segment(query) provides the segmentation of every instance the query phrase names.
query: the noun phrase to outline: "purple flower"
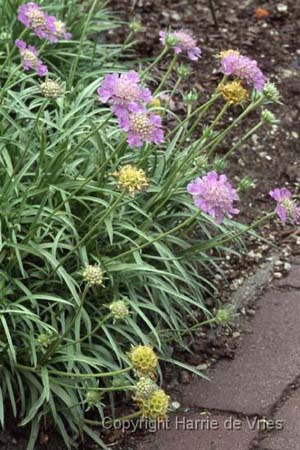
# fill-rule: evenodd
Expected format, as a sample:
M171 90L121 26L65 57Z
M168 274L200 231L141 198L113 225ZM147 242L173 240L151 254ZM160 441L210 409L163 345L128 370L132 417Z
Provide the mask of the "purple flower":
M226 215L230 218L234 215L239 213L239 210L233 207L233 202L239 200L239 197L236 191L228 181L226 176L217 174L214 170L201 178L197 178L187 185L187 191L193 196L195 205L200 209L214 218L218 224L222 223L225 215Z
M65 39L66 40L71 38L71 34L66 31L66 25L62 22L44 12L36 3L30 2L29 3L20 5L18 12L18 20L29 29L33 30L36 36L42 39L45 39L51 42L56 42L61 39Z
M128 113L145 112L145 103L151 102L152 98L150 90L139 85L140 79L138 73L134 71L130 71L122 74L110 74L105 77L101 85L98 89L97 92L99 96L99 100L104 103L109 103L111 106L111 110L117 115L120 120L126 120Z
M127 141L131 146L140 147L142 146L144 141L149 143L153 142L156 144L160 144L164 139L164 133L162 127L162 121L160 116L155 114L151 112L140 112L134 113L128 115L122 116L119 120L120 127L127 132L128 137Z
M43 12L39 6L36 3L30 2L29 3L20 5L18 12L18 20L26 27L32 30L35 34L37 36L42 39L49 39L49 35L55 32L55 17L50 16Z
M184 30L180 30L172 33L167 33L163 31L160 32L160 40L165 46L169 40L174 43L173 47L176 54L180 54L182 52L186 52L190 60L198 60L201 54L201 49L197 46L196 41L190 31Z
M15 44L18 48L20 52L23 67L25 71L32 69L36 70L37 74L42 77L48 73L48 69L46 65L38 58L38 53L35 47L30 45L28 46L24 41L20 40L16 40Z
M242 55L235 51L230 51L228 52L224 52L225 56L221 60L221 69L224 74L228 76L233 75L241 79L245 80L250 84L254 86L257 91L262 91L266 81L266 78L262 72L259 68L256 61Z
M277 188L274 190L269 192L269 195L277 202L276 211L281 221L284 223L289 219L294 223L297 223L300 216L300 209L292 199L292 194L288 189L284 188Z

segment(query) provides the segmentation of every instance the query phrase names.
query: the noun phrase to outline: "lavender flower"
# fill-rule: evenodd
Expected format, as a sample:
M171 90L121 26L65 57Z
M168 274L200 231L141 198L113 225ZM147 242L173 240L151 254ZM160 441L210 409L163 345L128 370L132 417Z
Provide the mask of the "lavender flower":
M49 35L55 32L55 17L50 16L43 12L39 6L36 3L30 2L29 3L20 5L18 12L18 20L26 27L32 30L35 34L37 36L42 39L48 39Z
M276 211L281 221L284 223L289 219L294 223L297 223L300 216L300 209L292 199L292 194L288 189L284 188L277 188L274 190L269 192L269 195L277 202Z
M49 15L43 11L36 3L30 2L26 4L20 5L18 12L18 20L29 29L33 30L34 34L40 38L45 39L51 42L56 42L61 39L69 40L72 36L72 35L66 31L66 25L62 22L54 17Z
M234 215L239 213L239 210L233 207L233 202L240 199L236 191L228 181L226 176L217 174L214 170L202 178L197 178L187 185L187 191L193 196L195 205L200 209L214 218L218 224L222 223L225 215L226 215L230 218Z
M190 60L198 60L201 54L201 49L197 46L196 41L190 31L182 29L173 33L167 33L163 31L160 32L160 41L165 45L171 42L171 46L175 48L174 49L175 54L179 54L183 52L186 52Z
M48 69L46 65L40 60L38 56L38 52L35 47L30 45L28 46L24 41L20 40L16 40L15 44L18 48L20 52L23 67L25 71L32 69L36 71L39 76L43 77L48 73Z
M130 114L128 117L124 116L120 119L119 123L121 128L128 133L128 142L131 146L140 147L142 146L144 141L149 143L153 141L156 145L164 141L164 133L162 129L162 120L160 116L151 112L137 112L139 113Z
M145 112L145 103L151 102L152 98L150 90L139 85L140 79L138 73L134 71L130 71L121 75L117 74L110 74L105 77L101 85L98 89L97 92L99 96L99 100L104 103L108 102L111 106L111 110L117 115L120 120L126 120L128 113Z
M266 81L266 78L262 72L259 68L256 61L242 55L235 51L231 51L227 52L224 52L221 61L221 69L224 74L228 76L233 75L241 79L246 80L249 84L254 86L257 91L262 91Z

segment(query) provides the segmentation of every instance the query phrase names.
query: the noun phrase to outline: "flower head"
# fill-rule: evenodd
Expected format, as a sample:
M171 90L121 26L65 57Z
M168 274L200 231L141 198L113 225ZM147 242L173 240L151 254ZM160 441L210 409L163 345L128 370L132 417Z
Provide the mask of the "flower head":
M18 19L23 25L29 29L33 30L35 35L42 39L48 39L49 34L51 34L55 31L55 27L54 22L55 22L55 18L46 14L37 4L33 2L28 2L30 3L20 5L18 12Z
M82 276L85 281L89 284L93 286L102 286L103 282L104 273L102 269L101 269L99 265L88 265L83 269L82 274Z
M235 321L237 317L236 308L232 305L227 305L223 308L218 310L216 314L215 319L218 324L227 325L233 324Z
M196 178L195 180L188 184L187 189L189 193L193 196L195 205L200 209L214 218L218 224L222 223L225 215L229 217L239 213L239 210L233 207L233 202L239 199L237 192L228 181L226 175L218 175L214 170L202 178Z
M129 354L130 361L133 367L137 372L139 374L143 376L148 375L152 376L158 364L158 359L152 347L147 345L139 345L132 348Z
M129 314L129 310L127 305L125 301L121 300L120 300L112 302L109 306L109 308L114 319L116 320L120 320L125 319L127 318Z
M41 83L40 87L42 94L45 98L50 98L55 99L63 95L64 90L62 86L59 85L56 81L49 79L42 83Z
M138 399L137 402L141 410L143 417L152 420L165 420L166 416L169 406L170 398L162 389L159 389L154 391L150 397L145 399Z
M136 386L136 398L147 399L152 395L154 391L158 389L158 387L156 383L149 377L141 377L137 383Z
M152 112L139 112L137 113L133 113L128 116L123 116L119 121L120 126L123 130L127 132L128 136L127 142L131 145L137 147L141 147L144 141L149 143L153 142L156 144L163 142L164 134L162 128L162 120L160 116Z
M262 72L259 68L256 61L249 58L238 53L239 52L231 51L221 58L221 68L222 72L226 75L232 75L245 80L249 84L254 86L257 91L262 91L266 81L266 78Z
M38 56L38 52L35 47L30 45L28 46L24 41L20 40L16 40L15 44L18 48L20 53L24 70L27 71L31 69L35 70L39 76L44 76L48 73L48 69L46 65L40 60Z
M118 116L120 120L126 120L128 113L135 113L145 111L145 103L150 102L152 98L150 90L141 86L140 84L140 79L138 73L134 71L130 71L122 74L110 74L105 77L101 85L98 89L97 92L99 96L99 100L103 103L110 103L112 112Z
M249 97L247 90L242 86L240 81L234 81L224 84L220 84L218 87L218 91L222 93L223 98L230 103L234 104L238 104L242 103L248 99Z
M267 100L277 103L280 101L280 94L275 84L270 82L266 82L265 86L264 84L263 94Z
M274 114L270 111L266 109L264 109L263 111L262 109L261 117L262 121L263 121L272 125L279 123L279 121Z
M268 194L277 202L276 211L281 221L284 223L288 220L292 221L292 223L298 223L300 216L300 208L296 204L296 203L292 198L292 193L288 189L284 188L277 188Z
M85 397L85 401L87 404L89 408L90 408L94 406L100 402L101 398L101 392L92 389L87 391Z
M72 38L72 34L66 30L66 24L63 22L57 19L55 19L54 24L54 28L55 26L54 32L51 38L52 42L55 42L59 40L69 40Z
M135 193L144 189L148 186L148 181L145 174L143 170L131 165L125 165L117 171L112 174L118 179L118 184L120 188L128 192L132 195L135 195Z
M33 2L28 2L30 3L20 5L18 12L18 19L24 26L33 31L35 35L42 39L48 40L51 42L55 42L61 39L65 39L66 40L71 38L71 34L66 31L66 27L64 23L58 20L53 16L51 16L44 12L37 4Z
M174 52L177 54L184 52L186 52L190 60L198 60L201 55L201 49L197 45L196 41L190 31L181 29L172 33L168 33L163 31L160 32L160 41L165 45L170 45L174 48Z

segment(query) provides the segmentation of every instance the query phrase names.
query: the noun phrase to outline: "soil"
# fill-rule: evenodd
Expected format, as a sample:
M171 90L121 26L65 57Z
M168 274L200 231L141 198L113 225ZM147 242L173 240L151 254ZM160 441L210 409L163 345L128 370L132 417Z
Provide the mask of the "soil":
M300 81L299 77L300 61L300 0L286 0L281 3L272 0L264 2L247 0L214 0L218 26L213 21L208 0L111 0L110 5L116 15L127 22L128 18L140 20L145 30L137 35L138 42L133 49L140 58L151 58L159 53L160 47L158 32L169 27L173 29L186 28L193 31L203 52L200 62L192 63L193 72L181 86L181 91L197 89L200 98L206 98L220 80L215 55L229 48L238 49L244 54L256 59L264 73L277 85L282 97L282 105L272 105L272 110L280 120L280 125L262 129L247 142L240 149L232 158L226 171L236 183L243 176L247 176L255 182L255 188L244 195L243 201L244 209L242 218L248 222L270 208L268 193L271 188L286 186L298 194L300 179L300 143L299 139L300 129L298 118L300 110ZM192 348L195 353L176 355L189 363L195 365L212 363L221 358L233 358L236 345L236 337L240 330L237 326L230 331L218 328L200 330ZM220 282L220 287L224 294L222 300L229 296L250 273L267 258L274 249L271 244L249 239L248 253L243 258L227 255L223 267L227 275L227 283ZM294 226L283 228L276 220L264 227L264 234L276 244L284 244L285 250L277 273L284 274L284 261L288 260L291 254L299 253L300 239ZM26 449L26 437L16 426L9 426L10 432L0 433L0 450ZM190 373L183 371L175 371L167 367L165 371L166 388L176 387L176 383L189 383ZM54 434L50 434L48 444L42 435L36 450L61 450L66 447L58 443ZM128 26L124 26L112 32L111 39L122 43L128 34ZM121 434L111 434L106 438L117 448L125 449L125 444L121 439ZM257 121L257 114L253 114L240 129L240 134ZM268 9L269 15L263 19L257 19L255 13L257 7ZM174 100L173 108L179 113L184 107L179 94ZM159 67L154 75L158 79L166 67L167 59ZM86 442L81 449L90 450L98 447ZM237 113L232 109L226 118L228 120ZM255 307L251 306L248 312L250 317L255 311ZM226 148L221 148L219 153L226 152ZM175 80L175 75L170 81L170 86ZM129 440L127 447L132 445Z

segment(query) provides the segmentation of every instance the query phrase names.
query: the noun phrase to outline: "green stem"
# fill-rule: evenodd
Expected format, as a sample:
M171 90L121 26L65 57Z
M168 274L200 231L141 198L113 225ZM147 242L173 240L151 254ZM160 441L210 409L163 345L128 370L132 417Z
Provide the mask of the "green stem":
M168 68L161 81L159 85L156 89L154 93L155 96L160 90L161 90L172 71L176 63L177 59L177 55L175 54Z
M110 259L110 261L112 261L116 259L121 259L121 258L129 255L137 251L139 251L148 246L154 243L171 234L173 234L180 230L182 228L188 225L190 221L191 221L200 214L201 211L199 209L193 216L189 217L183 222L179 224L171 229L165 232L160 234L155 238L149 241L145 242L145 243L134 248L124 252Z
M84 24L83 29L80 40L79 45L78 54L77 52L76 58L71 68L70 75L68 82L68 89L70 90L72 86L75 74L82 52L83 45L87 29L88 26L95 8L99 0L94 0L92 5L87 16L87 18Z
M242 144L255 132L265 123L262 121L261 121L257 124L251 129L234 145L222 158L224 160L228 158L238 147Z
M166 46L165 46L162 51L152 63L141 73L140 78L143 79L148 72L157 64L158 64L168 51L170 49Z
M62 372L64 371L50 370L48 371L49 375L58 375L63 377L86 378L101 378L110 377L126 373L132 370L132 366L126 368L108 372L91 373L81 374L83 373ZM39 369L38 369L20 364L16 364L13 366L17 369L36 373L40 373Z

